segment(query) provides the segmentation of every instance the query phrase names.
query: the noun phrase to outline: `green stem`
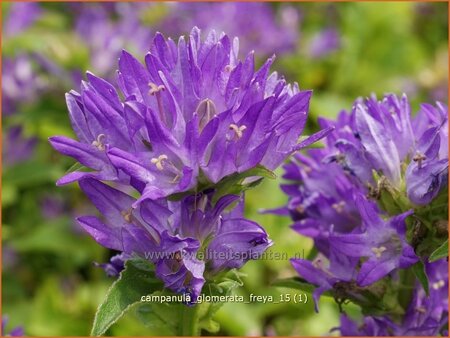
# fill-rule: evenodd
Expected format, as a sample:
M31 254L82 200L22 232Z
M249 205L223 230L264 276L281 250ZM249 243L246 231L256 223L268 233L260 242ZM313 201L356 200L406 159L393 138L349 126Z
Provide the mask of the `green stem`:
M196 303L196 305L189 307L191 306L184 306L182 312L182 319L181 336L198 336L199 334L199 317L198 319L200 305Z

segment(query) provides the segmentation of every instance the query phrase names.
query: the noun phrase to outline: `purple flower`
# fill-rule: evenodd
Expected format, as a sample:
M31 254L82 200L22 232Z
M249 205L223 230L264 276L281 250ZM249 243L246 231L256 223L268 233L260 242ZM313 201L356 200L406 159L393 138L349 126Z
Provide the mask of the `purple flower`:
M127 255L123 253L116 255L112 257L108 263L93 263L98 267L102 268L109 277L114 277L119 276L121 272L125 267L125 261L130 258L129 255Z
M66 96L73 127L79 139L75 141L61 136L49 138L53 147L64 154L73 157L95 172L73 172L59 180L58 184L64 184L86 177L92 177L103 180L116 181L134 186L142 195L138 202L148 198L156 199L180 192L192 190L199 185L201 180L215 184L226 176L243 172L260 165L272 170L279 166L290 154L326 135L331 130L323 130L300 143L296 142L306 121L311 91L299 91L298 85L288 85L275 73L270 74L269 69L273 59L268 59L258 71L254 70L253 53L249 53L244 61L238 61L237 38L232 43L226 35L218 36L213 30L203 42L198 29L194 27L187 43L182 36L177 45L170 39L166 40L160 33L156 35L149 53L145 58L146 68L125 50L119 60L119 86L125 98L124 104L111 84L88 73L89 82L83 83L81 94L72 91Z
M385 221L381 218L373 204L365 200L363 197L359 196L356 201L356 205L360 211L365 231L361 233L333 234L330 237L330 244L337 252L352 257L365 259L358 272L357 281L358 285L363 286L367 286L374 283L396 269L404 269L409 267L418 261L413 249L406 241L405 236L406 229L405 218L412 214L411 210Z
M448 176L448 108L438 102L437 107L427 104L423 104L419 113L414 122L415 128L421 135L416 144L412 159L406 170L406 176L407 194L409 198L413 203L421 205L430 203L447 184Z
M345 293L341 292L346 289L345 286L351 286L356 276L355 268L358 261L357 259L343 255L331 249L330 256L327 267L326 265L327 259L320 254L313 262L303 259L291 259L291 264L300 276L310 283L317 287L313 293L313 298L316 312L318 312L318 305L320 296L325 292L333 289L338 293L334 294L336 298L342 298L351 296L351 288L346 288L349 290Z
M33 137L31 138L24 137L23 133L22 126L12 126L7 131L4 140L3 151L3 163L10 166L29 159L31 158L34 152L37 143L37 139Z
M4 315L2 316L2 320L1 335L4 336L24 336L24 329L20 326L14 328L8 332L6 331L6 327L9 321L8 316Z
M338 329L342 336L391 336L392 334L389 327L392 323L384 318L372 317L370 316L364 317L362 325L360 326L343 313L340 317L341 325Z
M6 57L2 58L3 67L2 80L2 114L6 115L10 115L16 112L19 106L24 104L28 104L37 98L38 95L45 89L47 85L44 79L36 73L32 57L25 55L20 55L13 59Z
M327 28L320 31L316 34L313 37L308 48L310 56L314 58L318 58L323 57L336 50L340 48L341 42L339 34L336 29L332 28Z
M316 247L327 256L329 252L329 232L346 233L361 225L361 218L354 202L355 196L361 192L359 188L354 186L352 182L337 163L322 163L323 158L327 155L320 149L312 149L307 152L308 156L298 153L293 155L290 162L284 166L285 172L283 178L289 182L281 185L281 189L290 197L287 207L271 211L279 214L290 215L294 222L292 228L301 234L313 238Z
M8 14L4 22L3 29L3 33L5 37L10 37L19 34L33 24L41 15L41 9L39 3L27 2L14 2L16 3L11 3ZM6 67L2 69L6 70Z
M164 282L166 287L178 292L189 293L195 299L200 293L205 281L204 275L205 267L213 274L226 269L239 268L249 259L256 259L271 243L265 232L260 226L233 213L225 213L225 209L238 200L238 196L226 195L213 204L209 193L189 196L178 202L171 202L164 199L158 200L145 200L135 208L132 207L136 200L128 195L93 179L86 178L79 182L81 187L105 218L105 222L94 216L84 216L77 218L80 225L100 244L108 248L123 252L126 258L135 254L156 264L156 275ZM107 271L118 272L117 266L106 265Z
M124 48L128 48L135 52L144 53L148 51L151 34L149 29L141 24L137 15L136 11L127 10L124 14L122 8L117 8L120 4L100 4L96 3L92 4L85 3L74 7L77 13L75 24L75 30L87 45L90 53L90 63L95 72L108 78L112 78L116 70L116 64L121 52ZM114 15L118 19L113 19Z
M428 297L419 282L417 282L411 299L401 322L397 323L392 320L387 316L369 316L365 317L362 325L360 326L345 315L341 315L341 326L338 328L343 336L436 336L447 330L448 320L448 263L444 260L426 264L426 272L429 279L430 287L430 293Z
M448 331L448 262L444 259L431 263L426 263L426 273L429 280L430 289L429 296L426 295L421 285L417 283L412 299L408 307L401 326L397 327L394 335L413 336L436 336L442 331L445 325Z
M425 103L415 118L411 119L411 111L408 100L405 95L400 99L394 95L386 95L383 100L379 101L372 97L364 101L357 100L350 114L342 113L338 121L334 122L322 120L321 127L335 125L336 131L328 140L328 146L331 153L328 157L328 161L336 161L349 173L359 180L359 185L363 188L370 185L372 190L378 189L382 181L375 182L374 171L385 180L383 184L401 192L406 184L406 194L412 204L419 205L430 203L439 193L446 184L448 175L448 126L447 107L440 103L435 107ZM334 147L338 151L331 151Z

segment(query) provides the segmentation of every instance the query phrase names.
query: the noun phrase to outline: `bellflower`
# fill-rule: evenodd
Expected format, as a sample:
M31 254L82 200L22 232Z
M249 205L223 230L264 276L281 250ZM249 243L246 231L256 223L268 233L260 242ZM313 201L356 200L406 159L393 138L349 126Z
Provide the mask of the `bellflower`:
M336 298L345 297L349 297L352 289L354 289L352 283L356 277L356 270L355 270L358 260L341 254L332 249L329 255L330 258L328 262L324 255L319 255L313 262L303 259L292 259L291 264L300 276L313 285L317 286L313 293L313 298L316 312L318 312L318 305L320 296L325 292L332 289L336 292L335 296Z
M326 151L319 149L310 149L306 155L299 153L293 155L290 162L284 166L285 172L283 178L289 182L281 185L282 191L290 197L287 207L270 211L284 215L290 215L294 223L291 228L303 235L313 238L316 246L326 256L329 252L329 238L330 232L343 233L349 232L360 225L361 219L357 208L353 201L356 195L361 192L359 188L354 186L352 182L337 163L323 163L322 159L326 156Z
M329 155L329 159L341 164L359 180L359 184L363 187L369 185L374 190L387 185L398 191L402 190L406 180L406 193L412 204L423 205L431 202L446 184L448 173L448 148L447 143L448 135L447 128L448 124L447 107L440 103L435 107L428 104L423 105L415 118L411 118L411 111L408 99L404 94L400 99L394 95L387 95L379 102L374 96L364 101L357 99L352 111L348 116L348 124L341 126L331 121L322 120L322 126L336 125L336 133L334 145L339 150L334 154ZM374 170L385 180L376 182L373 175Z
M410 200L417 204L423 205L431 202L438 194L442 188L446 186L448 178L448 108L442 104L438 103L436 107L428 104L423 104L419 113L414 122L415 129L419 132L420 137L417 141L412 159L406 170L406 176L407 194Z
M448 330L448 264L444 259L433 263L427 263L426 267L426 271L430 284L430 293L428 297L421 286L418 282L413 293L412 299L401 322L396 322L385 316L366 316L362 325L360 326L345 315L341 315L341 325L339 329L343 336L359 336L363 335L370 336L436 336L443 332Z
M409 267L418 261L413 249L406 241L405 235L406 231L405 218L412 214L412 211L405 212L386 221L381 218L374 205L365 200L363 197L359 196L355 202L360 212L365 229L364 233L334 234L330 236L330 242L332 247L339 252L350 257L365 258L358 273L357 280L358 285L365 286L372 284L385 276L394 270L400 268L404 269Z
M73 127L80 141L76 141L63 137L54 137L49 140L55 149L75 159L95 172L73 172L61 179L58 184L65 184L87 176L133 185L142 195L138 202L148 198L157 199L176 193L192 190L205 181L215 184L225 177L237 173L241 173L260 165L272 170L279 166L290 154L326 135L332 128L321 131L298 144L298 139L306 121L311 91L299 91L297 84L289 85L275 73L270 74L269 69L274 58L268 59L258 71L254 70L253 53L249 53L243 62L238 59L238 40L231 41L226 35L218 36L213 30L203 42L199 30L194 27L187 42L182 36L177 44L157 33L143 65L130 54L123 51L119 61L118 83L125 100L120 102L119 95L111 84L88 73L88 82L83 83L81 93L71 92L66 96Z
M164 282L166 287L177 292L189 293L194 299L199 295L205 281L205 274L213 274L226 269L239 268L249 259L257 258L271 243L265 232L260 226L233 213L223 212L240 199L237 195L225 195L213 205L210 193L189 196L178 202L171 202L164 199L158 200L145 200L137 208L133 208L136 199L124 193L94 179L86 178L79 182L81 188L104 216L104 221L94 216L83 216L78 218L79 223L100 245L122 252L121 256L117 257L105 267L112 275L120 271L123 261L135 254L154 263L156 267L156 275Z

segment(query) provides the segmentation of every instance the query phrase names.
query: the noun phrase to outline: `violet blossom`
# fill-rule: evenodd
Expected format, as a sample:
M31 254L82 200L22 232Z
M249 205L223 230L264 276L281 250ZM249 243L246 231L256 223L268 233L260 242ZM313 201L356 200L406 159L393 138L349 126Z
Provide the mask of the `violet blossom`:
M160 33L156 34L150 51L145 58L146 67L124 50L120 58L118 83L126 102L121 101L113 85L89 73L80 94L73 91L66 96L73 127L80 141L75 141L62 136L53 137L49 139L55 149L78 160L82 165L95 170L91 172L72 172L59 180L58 184L66 184L84 177L88 177L130 184L143 195L139 200L161 198L175 193L191 191L201 183L200 173L204 176L203 180L215 184L225 177L237 173L241 173L260 165L272 170L279 166L289 155L326 135L333 128L327 128L301 142L297 142L305 124L309 107L310 91L300 91L297 84L289 85L275 73L268 72L273 59L267 60L259 70L254 71L254 55L250 52L243 62L238 59L238 39L231 40L225 35L218 36L213 30L203 42L198 29L194 27L188 40L181 37L177 45L170 39L165 39Z
M233 195L222 196L214 205L211 200L212 192L189 196L178 202L171 202L164 199L158 200L145 200L136 208L132 208L136 200L131 196L93 179L85 178L78 183L104 217L104 221L92 216L83 216L78 218L79 223L101 246L123 252L104 268L113 276L123 268L123 261L135 255L153 262L156 267L156 275L164 282L166 287L176 292L188 293L195 299L200 293L205 281L204 275L207 270L209 275L217 273L225 269L239 268L249 259L256 259L272 244L266 233L258 224L243 218L242 214L223 212L232 204L239 200L239 196Z
M429 295L428 297L418 281L413 292L412 299L401 322L394 321L387 316L368 316L364 318L362 325L358 325L345 314L341 315L341 326L338 328L343 336L359 336L363 335L370 336L436 336L448 330L448 263L444 260L426 264L426 272L429 279L430 287Z

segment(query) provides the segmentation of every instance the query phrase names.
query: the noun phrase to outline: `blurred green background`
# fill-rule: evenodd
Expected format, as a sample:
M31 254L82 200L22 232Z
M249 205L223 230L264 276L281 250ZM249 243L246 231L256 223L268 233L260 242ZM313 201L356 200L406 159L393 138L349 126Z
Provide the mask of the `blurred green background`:
M88 335L95 311L113 280L92 262L107 262L113 253L101 247L79 229L73 220L75 216L95 212L75 184L57 188L54 183L74 162L54 152L46 141L48 137L56 134L72 136L63 94L73 88L78 90L79 76L87 70L97 73L93 59L96 45L102 42L83 39L76 30L76 15L83 4L53 3L40 3L39 17L19 32L9 33L3 30L2 45L2 83L3 101L12 88L10 77L19 77L19 94L11 108L2 104L3 163L2 182L2 312L9 315L11 326L22 325L27 335L37 336L66 335ZM440 100L447 103L448 83L448 38L447 3L360 3L265 3L273 17L280 21L280 13L287 6L298 14L296 43L290 50L279 53L272 69L284 75L288 81L297 81L301 88L314 90L307 133L317 130L317 116L334 117L341 109L350 109L355 98L375 93L379 96L388 92L407 92L415 112L420 102ZM338 308L333 302L322 299L320 314L315 313L312 301L307 304L253 304L227 303L219 310L216 317L221 326L219 335L322 335L338 324ZM312 247L312 242L289 229L290 219L259 213L259 209L279 207L288 200L279 190L280 179L267 181L246 194L246 215L266 228L274 243L270 250L291 256L299 252L307 256ZM292 290L271 286L276 279L295 275L288 260L270 261L249 261L243 269L245 286L236 292L243 294L278 295ZM164 20L177 10L174 4L133 4L126 8L133 12L150 35L160 29L164 34ZM108 331L109 335L150 335L156 333L140 324L131 312L123 318ZM6 60L15 60L24 55L30 63L33 76L20 78L20 68L10 67ZM98 24L110 25L108 29L93 29L98 39L109 33L120 19L114 9L109 20ZM13 18L11 3L2 3L3 28ZM30 138L35 143L31 152L22 158L15 158ZM140 51L125 38L120 47ZM336 35L331 42L326 40L326 30L332 30ZM326 43L323 51L310 53L319 43ZM18 139L10 135L19 125L22 133ZM181 33L188 32L191 27L180 27ZM19 75L9 73L19 70ZM34 95L25 95L30 90ZM281 178L281 168L277 173Z

